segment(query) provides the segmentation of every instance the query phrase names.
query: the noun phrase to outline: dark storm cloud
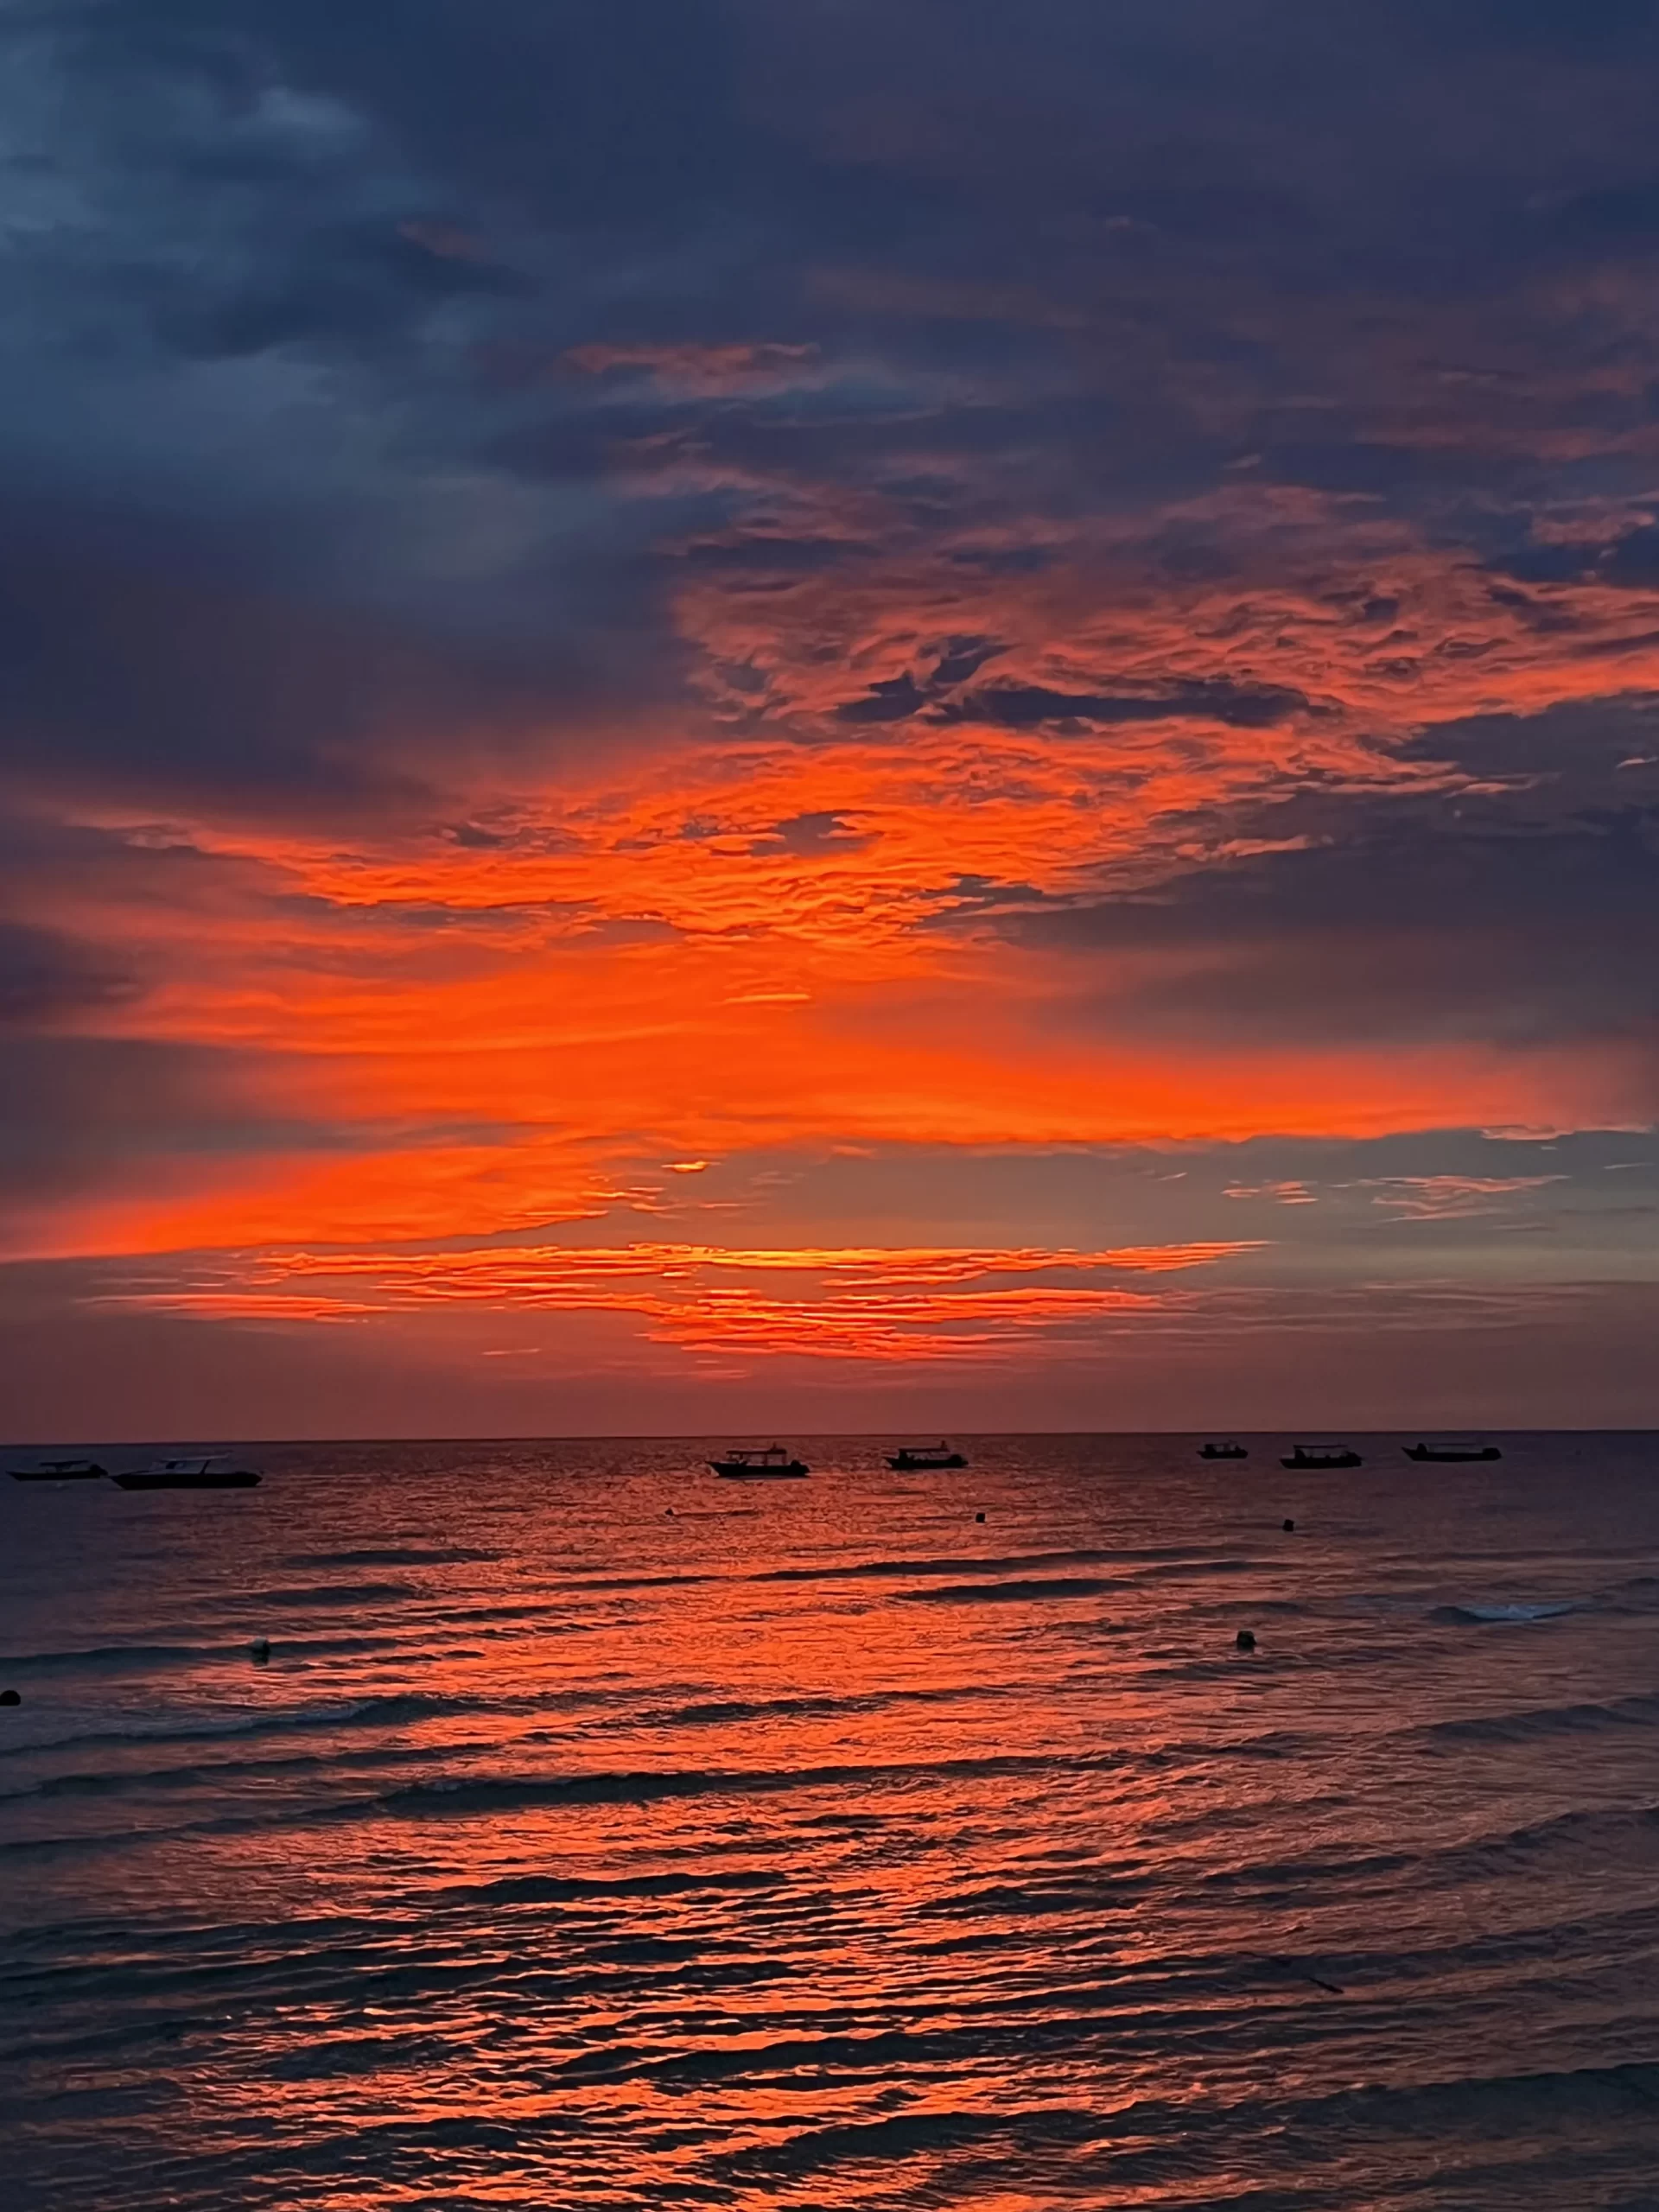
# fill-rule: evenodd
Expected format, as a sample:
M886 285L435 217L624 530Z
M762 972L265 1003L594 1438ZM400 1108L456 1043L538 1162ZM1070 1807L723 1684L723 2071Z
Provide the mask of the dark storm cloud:
M22 910L90 881L143 909L156 906L181 919L194 907L206 933L234 908L235 871L187 847L138 846L108 833L0 814L0 879L11 914L0 914L0 1246L59 1203L120 1191L198 1185L204 1167L239 1155L335 1149L353 1141L346 1134L262 1104L257 1057L227 1046L111 1032L114 1023L142 1024L152 963L124 947L17 918Z
M1605 543L1534 541L1492 559L1487 565L1494 571L1526 584L1598 582L1624 589L1659 590L1659 526L1644 523Z
M1426 734L1421 749L1490 782L1457 796L1373 797L1361 810L1315 796L1262 810L1244 832L1290 849L1217 855L1149 893L1105 899L1047 903L1002 923L1020 941L1103 961L1108 977L1093 1004L1099 1020L1144 1033L1270 1039L1481 1043L1510 1046L1616 1039L1637 1041L1654 1058L1654 1103L1659 1096L1659 716L1643 702L1624 709L1565 709L1538 717L1488 716Z
M7 1024L0 1060L0 1244L55 1204L120 1191L198 1187L215 1161L268 1151L313 1151L328 1147L327 1133L262 1113L253 1105L247 1081L251 1069L232 1052L167 1041L49 1033Z
M398 784L382 741L461 730L556 744L559 721L587 721L676 688L679 656L659 617L650 543L673 504L617 499L606 486L612 438L577 442L567 468L526 476L492 454L527 403L491 379L492 343L518 332L556 351L589 334L610 273L602 239L560 227L589 213L607 124L592 100L594 68L622 96L626 23L611 25L585 79L582 37L559 68L537 29L550 11L518 10L481 41L467 11L429 7L396 38L351 36L331 10L139 6L77 8L7 26L6 123L11 144L8 333L0 340L0 486L13 517L4 556L5 756L73 789L79 775L184 793L291 785L318 799ZM539 146L514 206L480 204L495 162L518 164ZM640 159L661 145L646 68L638 121ZM683 96L687 41L658 91Z
M1572 702L1532 715L1489 713L1426 728L1408 750L1408 755L1429 765L1444 763L1482 784L1502 783L1503 789L1484 795L1510 819L1539 827L1561 816L1580 817L1604 809L1621 810L1640 792L1651 796L1652 786L1641 774L1659 764L1659 695L1635 691L1624 698Z
M1298 693L1281 688L1242 686L1223 682L1190 682L1158 693L1108 695L1062 693L1038 686L991 687L965 695L957 711L960 717L1018 729L1079 721L1101 726L1179 718L1212 720L1240 728L1268 728L1308 702Z
M749 849L759 857L785 854L807 858L860 849L873 842L853 825L834 812L812 812L777 823L767 836L756 842Z
M675 227L692 219L696 200L741 179L750 158L749 139L732 111L732 46L719 9L702 0L605 0L605 5L544 5L541 0L495 0L483 11L453 0L406 0L391 37L384 21L320 0L143 0L99 10L97 34L111 52L164 67L181 51L195 54L201 66L254 74L260 62L276 63L296 86L342 101L374 119L412 163L461 188L524 202L539 219L621 228L642 224Z
M381 817L430 808L442 760L421 760L480 716L506 738L546 714L550 683L566 712L580 713L607 696L575 654L561 666L556 653L426 635L389 614L307 603L234 576L215 577L193 559L189 575L128 563L103 546L47 530L0 550L0 665L5 669L6 755L15 765L33 756L35 777L60 790L80 778L114 797L163 804L207 795L278 818L324 805L334 815Z
M685 702L691 658L664 601L689 577L741 592L869 571L889 542L830 509L872 486L917 563L994 582L1065 564L1041 531L1144 518L1141 572L1173 582L1232 580L1236 556L1213 524L1159 512L1230 484L1229 464L1410 520L1510 587L1659 582L1650 522L1619 441L1651 409L1618 306L1621 269L1643 266L1656 186L1646 93L1656 32L1645 5L1232 3L838 0L790 10L741 0L410 0L396 23L321 0L69 0L8 25L11 326L0 344L0 486L14 518L0 575L4 756L35 785L272 810L423 807L467 747L553 752L573 733ZM1192 716L1268 728L1301 702L1268 680L1090 670L1062 684L944 667L848 686L839 715L854 727L960 715L1020 730ZM1630 508L1587 552L1539 539L1533 524L1565 486ZM1589 254L1611 274L1600 300L1563 308L1548 288ZM1502 329L1440 328L1452 308L1510 295ZM1541 460L1537 428L1577 419L1573 454Z
M1068 693L1033 685L996 686L955 691L943 668L924 684L909 674L874 684L863 696L837 708L837 719L850 723L883 723L924 715L935 721L983 723L1012 729L1087 725L1101 727L1188 718L1214 721L1240 728L1268 728L1308 703L1300 694L1281 688L1242 686L1217 681L1194 681L1147 692Z
M134 995L134 980L105 954L48 930L0 918L0 1031L37 1030L111 1007Z

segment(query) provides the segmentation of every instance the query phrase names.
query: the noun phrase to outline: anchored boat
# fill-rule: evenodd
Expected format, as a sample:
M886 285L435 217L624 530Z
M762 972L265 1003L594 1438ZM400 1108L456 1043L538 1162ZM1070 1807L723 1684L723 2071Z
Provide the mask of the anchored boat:
M708 1462L714 1472L723 1479L737 1480L796 1479L808 1477L810 1468L780 1446L775 1444L764 1449L731 1449L724 1459Z
M1240 1460L1249 1458L1248 1448L1230 1440L1220 1441L1207 1441L1199 1449L1198 1456L1205 1460Z
M942 1440L937 1446L901 1447L887 1457L889 1469L902 1471L963 1469L969 1464L965 1456Z
M1494 1445L1471 1441L1444 1441L1430 1442L1420 1440L1417 1444L1404 1447L1405 1456L1414 1461L1452 1464L1495 1461L1502 1459L1501 1450Z
M103 1478L106 1471L99 1463L81 1459L41 1459L9 1470L14 1480L50 1482Z
M1310 1445L1298 1444L1290 1455L1281 1457L1281 1465L1287 1469L1322 1470L1354 1468L1363 1465L1361 1456L1348 1447L1338 1445L1315 1444Z
M114 1475L115 1484L128 1491L237 1489L255 1487L263 1480L260 1471L235 1464L227 1454L212 1454L161 1460L142 1468Z

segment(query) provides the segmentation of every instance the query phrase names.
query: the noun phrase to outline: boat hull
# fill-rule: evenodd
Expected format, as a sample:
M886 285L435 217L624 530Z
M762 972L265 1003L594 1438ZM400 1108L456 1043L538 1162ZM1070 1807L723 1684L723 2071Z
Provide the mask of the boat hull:
M103 1479L106 1471L99 1465L88 1465L61 1469L15 1469L10 1471L12 1479L22 1482L55 1482Z
M803 1482L812 1471L804 1460L785 1460L782 1452L762 1456L758 1450L753 1458L740 1458L735 1452L729 1460L711 1460L708 1463L723 1482Z
M954 1453L944 1457L918 1457L902 1453L887 1456L887 1463L889 1468L897 1471L923 1471L966 1469L968 1462L964 1455Z
M116 1475L112 1479L118 1486L128 1491L248 1489L260 1484L261 1474L250 1469L202 1472L160 1472L137 1471Z
M1248 1459L1249 1455L1248 1450L1243 1447L1225 1448L1206 1446L1200 1449L1198 1455L1201 1459L1209 1461L1237 1461Z
M1439 1450L1420 1446L1405 1448L1405 1456L1413 1462L1439 1464L1463 1464L1488 1463L1502 1459L1502 1451L1495 1446L1469 1450Z
M1287 1470L1319 1471L1351 1469L1361 1466L1363 1463L1360 1454L1351 1452L1322 1456L1294 1455L1281 1457L1281 1465Z

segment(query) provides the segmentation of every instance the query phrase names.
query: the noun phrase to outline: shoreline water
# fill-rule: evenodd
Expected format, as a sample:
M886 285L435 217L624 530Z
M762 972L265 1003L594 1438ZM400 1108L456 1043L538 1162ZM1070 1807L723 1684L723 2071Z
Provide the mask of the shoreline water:
M412 2203L1008 2205L1635 2206L1659 2161L1652 1883L1659 1744L1659 1437L1498 1437L1503 1463L1449 1471L1388 1458L1336 1476L1198 1462L1191 1439L967 1439L969 1471L894 1475L867 1438L813 1453L814 1479L734 1497L697 1464L702 1443L277 1446L262 1490L203 1499L0 1484L0 1677L24 1697L0 1722L0 2121L12 2146L16 2212L133 2212Z

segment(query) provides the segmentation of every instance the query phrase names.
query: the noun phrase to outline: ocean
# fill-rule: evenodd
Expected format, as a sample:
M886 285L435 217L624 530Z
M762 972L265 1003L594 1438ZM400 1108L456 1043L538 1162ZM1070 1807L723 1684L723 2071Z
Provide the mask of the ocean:
M964 1439L965 1471L890 1473L880 1439L800 1439L811 1480L747 1488L713 1478L705 1441L268 1446L259 1491L200 1495L0 1484L0 1684L22 1700L0 1712L0 2189L4 2212L372 2212L778 2206L812 2212L1229 2207L1242 2212L1598 2212L1659 2207L1659 1437L1510 1435L1497 1465L1415 1466L1394 1437L1358 1440L1360 1470L1287 1473L1269 1438L1243 1464L1201 1465L1188 1437Z

